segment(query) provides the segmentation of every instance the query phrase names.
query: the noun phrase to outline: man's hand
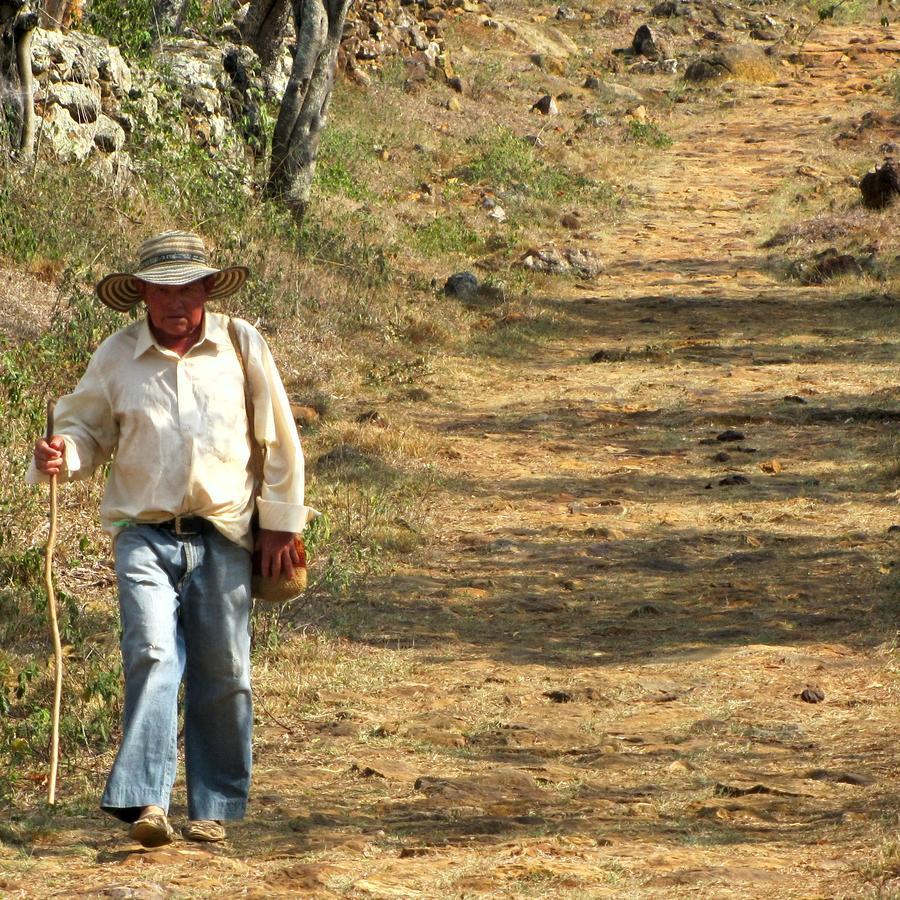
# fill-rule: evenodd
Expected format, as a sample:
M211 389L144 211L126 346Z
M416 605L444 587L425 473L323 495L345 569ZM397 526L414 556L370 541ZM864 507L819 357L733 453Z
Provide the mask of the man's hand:
M294 533L290 532L259 529L255 548L261 552L261 572L262 576L283 577L289 579L293 577L295 567L300 565L301 559L298 551L294 544Z
M43 438L39 439L35 444L34 451L34 461L38 471L51 476L59 474L63 467L65 450L65 442L61 436L53 435L49 442Z

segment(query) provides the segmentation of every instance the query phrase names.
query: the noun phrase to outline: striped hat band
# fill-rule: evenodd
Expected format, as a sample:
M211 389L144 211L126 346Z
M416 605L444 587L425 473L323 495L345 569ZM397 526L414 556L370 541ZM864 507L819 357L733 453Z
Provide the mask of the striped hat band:
M97 296L106 305L118 311L128 311L142 299L140 282L170 286L183 285L209 277L209 299L220 299L236 292L245 283L250 271L242 265L218 270L209 266L206 249L200 237L187 232L169 231L148 239L139 249L139 268L133 273L114 273L103 279L96 287Z

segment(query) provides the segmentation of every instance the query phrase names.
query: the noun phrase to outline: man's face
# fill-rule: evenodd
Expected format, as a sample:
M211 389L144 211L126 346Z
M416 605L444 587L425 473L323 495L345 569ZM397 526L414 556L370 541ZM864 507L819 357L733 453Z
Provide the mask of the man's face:
M139 281L139 290L147 307L150 321L157 336L164 341L177 341L186 337L199 330L203 320L204 305L209 295L210 288L208 279L201 279L185 285L160 285Z

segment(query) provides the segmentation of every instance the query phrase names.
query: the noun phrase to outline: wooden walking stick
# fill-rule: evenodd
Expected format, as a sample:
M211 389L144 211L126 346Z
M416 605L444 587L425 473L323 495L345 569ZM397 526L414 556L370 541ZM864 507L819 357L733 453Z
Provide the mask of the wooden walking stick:
M63 665L62 649L58 622L56 596L53 584L52 571L53 554L56 540L57 522L57 477L54 473L50 478L50 526L45 556L45 579L54 649L55 671L55 682L52 718L51 750L48 792L48 804L54 805L55 801L59 746L59 728ZM55 402L50 400L47 406L47 423L46 440L49 442L53 435Z

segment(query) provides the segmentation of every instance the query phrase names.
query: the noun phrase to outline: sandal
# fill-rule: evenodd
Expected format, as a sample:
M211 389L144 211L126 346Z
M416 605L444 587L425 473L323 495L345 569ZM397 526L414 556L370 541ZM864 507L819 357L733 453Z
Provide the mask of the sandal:
M129 835L132 839L138 841L144 848L153 848L162 846L172 843L174 833L165 815L158 813L151 813L138 819L130 826Z
M182 829L182 834L185 839L200 842L220 842L225 840L226 834L224 826L220 821L212 820L191 820L184 825Z

